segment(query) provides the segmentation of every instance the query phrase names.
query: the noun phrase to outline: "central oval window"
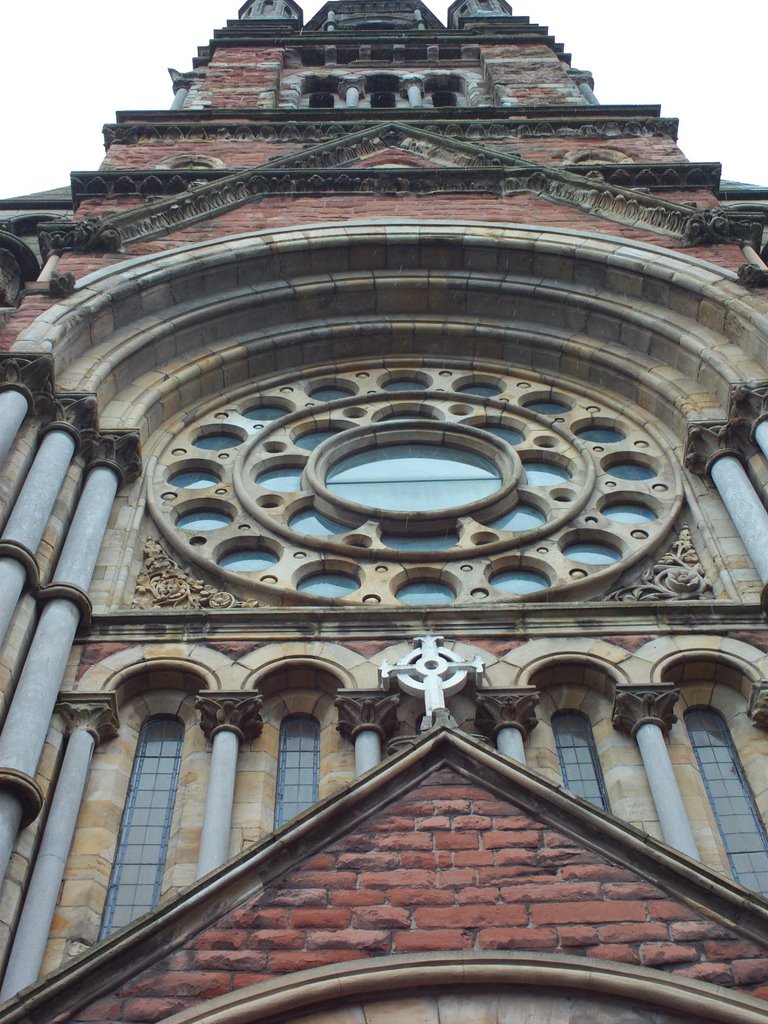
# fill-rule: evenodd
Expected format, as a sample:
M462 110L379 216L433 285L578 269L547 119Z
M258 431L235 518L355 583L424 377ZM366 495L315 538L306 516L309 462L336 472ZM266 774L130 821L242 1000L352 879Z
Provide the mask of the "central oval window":
M404 512L431 512L478 501L496 492L501 487L501 474L489 460L461 448L428 444L399 444L370 449L342 460L327 474L326 485L330 493L343 500L377 509Z

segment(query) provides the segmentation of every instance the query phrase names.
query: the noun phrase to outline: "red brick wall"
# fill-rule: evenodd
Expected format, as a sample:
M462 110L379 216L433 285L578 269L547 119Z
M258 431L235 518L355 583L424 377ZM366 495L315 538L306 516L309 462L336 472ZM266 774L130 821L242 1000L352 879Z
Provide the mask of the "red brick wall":
M189 96L188 105L201 103L218 108L267 108L276 106L284 53L282 48L264 48L235 47L218 49L208 66L205 78L198 83L194 83Z
M75 1016L75 1021L154 1021L197 1002L279 975L336 962L396 953L442 950L502 950L554 952L641 965L724 985L768 999L768 952L687 908L625 867L610 862L445 770L283 879L211 925L152 968Z

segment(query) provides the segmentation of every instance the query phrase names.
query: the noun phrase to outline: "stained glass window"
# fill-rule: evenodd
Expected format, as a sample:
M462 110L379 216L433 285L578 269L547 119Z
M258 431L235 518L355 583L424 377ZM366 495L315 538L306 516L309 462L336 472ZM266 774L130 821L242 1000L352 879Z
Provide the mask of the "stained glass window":
M277 828L318 801L319 752L319 725L315 718L307 716L291 716L283 721L280 732L275 827Z
M589 720L581 712L563 711L553 716L552 724L564 787L571 792L605 811L610 809Z

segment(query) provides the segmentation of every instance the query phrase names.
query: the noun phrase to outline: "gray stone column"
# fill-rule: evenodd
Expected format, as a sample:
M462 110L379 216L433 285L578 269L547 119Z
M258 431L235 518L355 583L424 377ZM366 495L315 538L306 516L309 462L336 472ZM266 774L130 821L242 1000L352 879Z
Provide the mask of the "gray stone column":
M346 107L351 108L358 108L361 96L365 93L365 85L364 78L345 78L339 83L338 92Z
M569 76L575 83L588 104L595 106L600 104L593 91L594 87L594 81L590 72L571 68L568 72Z
M170 108L173 111L181 110L188 95L188 88L182 87L175 92L174 99Z
M671 727L677 721L673 708L679 696L678 689L623 688L616 693L613 718L614 727L633 736L638 744L664 838L669 845L696 860L700 859L691 827L667 749L666 738Z
M77 430L67 423L53 423L45 434L0 540L0 645L4 639L26 579L34 586L40 582L35 554L48 522L52 510L79 440Z
M423 80L420 76L408 75L402 79L402 86L401 91L407 98L412 108L420 108L423 104Z
M87 781L92 754L97 744L117 736L118 724L114 694L93 695L72 693L66 695L56 708L66 723L69 737L40 847L13 942L0 996L0 1000L8 999L37 979L43 959L75 828Z
M195 703L201 715L201 728L212 746L209 776L196 875L197 879L218 867L228 859L231 820L240 743L252 739L261 733L264 724L260 715L262 700L259 693L236 691L202 695Z
M4 878L19 827L32 821L39 812L41 800L34 778L73 641L82 615L89 616L90 606L86 592L91 580L116 493L124 471L134 475L140 467L136 435L105 435L100 438L101 447L112 455L112 461L95 464L88 474L51 585L40 594L45 603L0 736L0 878Z
M478 693L475 719L478 729L495 743L499 752L525 765L526 761L524 743L538 723L535 712L539 697L536 691L485 691Z
M396 712L399 705L399 694L383 695L378 691L352 692L346 691L336 697L335 704L338 710L339 718L337 729L343 737L354 742L355 762L355 775L359 776L367 772L382 760L383 742L391 737L399 726Z
M29 410L29 403L27 397L20 391L11 389L0 392L0 466L3 463Z
M763 583L768 583L768 513L754 489L739 459L733 454L725 453L712 461L709 468L710 475Z

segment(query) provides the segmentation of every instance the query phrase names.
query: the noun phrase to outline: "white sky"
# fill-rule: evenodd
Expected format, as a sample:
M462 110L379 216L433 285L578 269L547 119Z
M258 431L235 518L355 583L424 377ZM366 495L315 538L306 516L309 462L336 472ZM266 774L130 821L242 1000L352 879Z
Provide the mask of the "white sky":
M70 170L95 170L103 157L101 127L120 109L168 109L173 98L167 67L189 70L198 45L205 45L214 31L237 14L238 0L121 0L40 0L24 4L5 0L0 11L0 91L4 129L0 163L0 198L66 185ZM765 46L768 35L768 3L764 0L732 0L726 4L709 0L521 0L512 2L514 12L546 26L573 56L573 66L594 72L597 97L604 103L661 103L664 116L681 118L680 143L690 160L722 161L724 178L768 185L768 142L766 104ZM306 19L322 5L309 0L304 5ZM444 20L447 3L428 4Z

